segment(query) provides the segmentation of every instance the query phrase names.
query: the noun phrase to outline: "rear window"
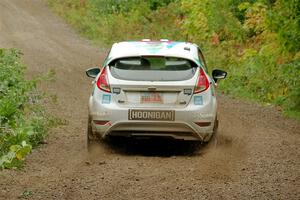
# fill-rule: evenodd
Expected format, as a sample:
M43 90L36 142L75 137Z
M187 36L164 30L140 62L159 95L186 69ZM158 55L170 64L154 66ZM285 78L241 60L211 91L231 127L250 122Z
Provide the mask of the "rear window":
M168 57L131 57L129 58L122 58L114 61L109 65L111 73L115 78L127 80L144 81L144 80L151 81L166 81L185 80L189 79L193 77L196 71L197 65L193 62L182 58Z

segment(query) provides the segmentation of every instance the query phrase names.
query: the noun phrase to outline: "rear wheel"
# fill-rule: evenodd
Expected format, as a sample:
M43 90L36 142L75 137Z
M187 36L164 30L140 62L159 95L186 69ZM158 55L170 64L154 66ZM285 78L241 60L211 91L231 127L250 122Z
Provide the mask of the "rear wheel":
M217 135L219 122L217 117L216 116L213 129L213 133L210 135L204 138L204 142L207 143L211 141L212 142L214 142L216 138Z
M95 145L97 142L97 137L93 134L92 129L91 122L91 118L89 115L88 119L87 130L87 150L90 151L93 145Z

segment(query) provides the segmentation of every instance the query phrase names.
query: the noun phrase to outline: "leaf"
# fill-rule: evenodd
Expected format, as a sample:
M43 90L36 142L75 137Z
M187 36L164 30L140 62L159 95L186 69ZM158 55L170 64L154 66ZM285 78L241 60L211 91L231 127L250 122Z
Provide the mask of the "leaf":
M250 3L248 2L244 2L238 5L238 7L239 11L243 11L248 9L250 7Z
M17 151L19 152L16 153L16 157L18 160L22 160L27 156L25 155L29 154L32 148L32 146L27 144L26 145L26 141L23 141L22 144L23 147Z
M23 155L18 152L17 154L16 152L16 157L18 160L22 160L23 159Z
M26 141L22 141L22 145L23 147L27 145Z
M13 146L9 146L11 147L9 148L11 152L16 152L22 147L19 145L11 145Z

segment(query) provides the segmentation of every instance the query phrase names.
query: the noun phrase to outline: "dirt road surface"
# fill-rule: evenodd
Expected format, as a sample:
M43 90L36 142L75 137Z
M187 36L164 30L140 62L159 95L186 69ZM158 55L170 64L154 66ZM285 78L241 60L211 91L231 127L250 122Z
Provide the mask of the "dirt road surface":
M47 139L48 144L43 145L27 157L25 169L21 170L8 170L0 171L0 199L140 199L296 199L300 199L300 123L293 120L284 118L276 109L263 107L224 96L219 97L219 106L220 130L216 140L208 145L196 148L188 143L167 141L116 141L112 143L100 143L93 156L86 153L85 136L87 117L87 102L90 91L91 80L85 77L84 70L88 67L100 64L104 56L104 51L79 36L58 17L50 11L45 1L41 0L0 0L0 47L13 47L21 49L24 54L24 61L28 66L28 72L29 76L47 72L50 68L56 71L56 82L44 84L41 88L51 94L56 94L58 98L58 106L48 106L52 113L69 121L67 125L53 129Z

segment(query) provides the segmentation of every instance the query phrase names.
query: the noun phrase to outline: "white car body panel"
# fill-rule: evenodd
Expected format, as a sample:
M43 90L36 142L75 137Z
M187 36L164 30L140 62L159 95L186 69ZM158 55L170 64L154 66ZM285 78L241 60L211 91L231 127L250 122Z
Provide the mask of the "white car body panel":
M193 90L199 74L198 70L191 79L176 81L141 81L123 80L115 78L108 69L107 75L112 93L110 93L99 89L95 82L92 94L89 100L89 114L91 121L92 132L104 138L108 136L155 136L170 137L176 139L206 141L209 139L215 130L217 110L217 102L214 89L215 83L209 75L205 72L210 84L207 90L197 94L184 95L184 89L189 89ZM198 57L198 47L194 44L182 42L122 42L114 44L104 64L104 67L114 60L120 58L143 56L159 56L183 58L194 62L201 68L202 64ZM132 109L147 110L153 110L174 111L175 117L173 121L141 120L129 120L129 111ZM146 89L154 87L161 97L163 103L141 103L141 95L148 90ZM195 122L209 123L209 125L203 126L198 126ZM108 121L108 123L101 125L94 123L97 121ZM113 93L114 88L121 88L120 93ZM98 81L99 73L94 82Z
M115 43L112 47L110 52L106 63L116 59L125 57L144 56L144 55L151 56L160 56L162 55L168 57L176 57L183 58L199 63L197 45L191 43L181 42L151 42L153 41L147 42L133 41L131 42L123 42ZM190 50L184 50L188 48Z

